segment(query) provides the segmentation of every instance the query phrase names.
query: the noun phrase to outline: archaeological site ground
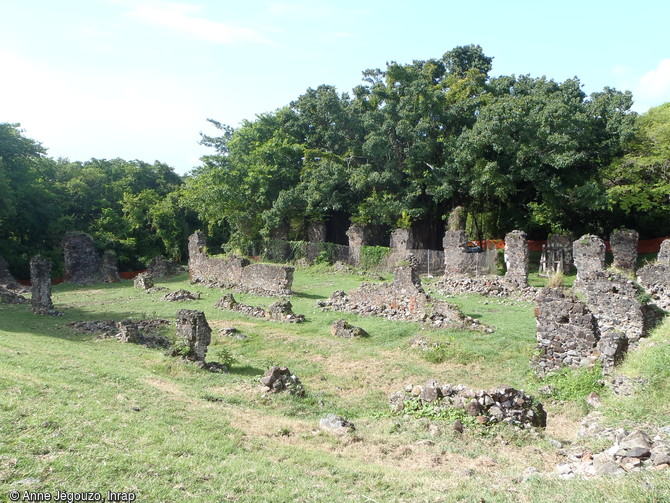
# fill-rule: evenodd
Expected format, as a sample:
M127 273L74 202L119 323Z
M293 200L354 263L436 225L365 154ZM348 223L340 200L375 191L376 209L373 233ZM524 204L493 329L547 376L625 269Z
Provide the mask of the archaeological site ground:
M609 253L602 239L587 235L529 258L525 234L515 230L505 238L506 250L472 253L461 231L448 231L436 266L428 254L413 253L410 239L396 231L389 254L373 268L359 267L366 246L348 252L360 262L270 264L208 254L204 233L190 236L188 266L157 259L135 279L120 279L113 256L97 254L84 234L71 235L65 244L66 282L51 285L49 260L37 256L31 263L32 286L19 285L0 263L0 432L0 499L11 494L106 491L134 493L138 501L259 502L670 502L670 321L663 317L669 305L669 241L656 256L637 256L637 233L611 235Z

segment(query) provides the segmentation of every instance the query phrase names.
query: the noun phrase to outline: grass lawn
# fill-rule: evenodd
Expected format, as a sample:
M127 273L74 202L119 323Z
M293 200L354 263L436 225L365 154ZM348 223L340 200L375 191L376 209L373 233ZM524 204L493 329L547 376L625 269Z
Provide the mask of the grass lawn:
M548 400L548 430L535 434L500 428L489 430L470 428L460 435L449 423L388 413L388 394L431 379L483 389L506 383L535 395L544 383L534 378L528 363L535 348L535 325L532 303L467 296L452 299L465 313L496 329L494 333L426 329L420 325L319 310L315 300L326 298L336 289L349 290L372 278L364 274L334 274L328 267L296 268L292 309L308 319L300 325L264 321L213 308L223 291L189 284L185 276L157 283L174 291L180 288L203 292L200 300L177 303L164 302L160 293L147 294L134 289L132 281L84 287L64 284L53 287L54 305L65 317L34 317L28 305L0 305L0 501L7 501L11 490L36 492L133 491L138 501L157 502L292 502L296 501L409 502L465 501L506 502L670 502L669 472L639 472L624 477L562 480L553 475L556 464L564 460L550 438L570 446L586 409L579 391L571 398ZM214 335L207 358L213 361L222 349L238 360L229 374L212 374L153 349L77 333L66 325L71 321L161 318L173 320L178 309L204 310ZM621 368L630 375L651 376L651 385L626 399L605 396L605 414L613 425L667 424L669 413L670 325L664 324ZM301 379L307 391L306 397L262 396L258 386L260 377L270 365L286 365ZM343 415L357 425L354 434L341 437L319 431L318 421L328 413ZM357 341L331 337L330 324L341 317L363 328L372 336ZM409 343L419 333L445 348L438 358L432 358ZM276 299L235 293L237 301L267 307ZM220 336L219 328L235 326L247 339ZM532 466L540 475L522 481L524 472ZM643 405L653 398L657 407L652 411ZM173 337L173 325L164 334Z

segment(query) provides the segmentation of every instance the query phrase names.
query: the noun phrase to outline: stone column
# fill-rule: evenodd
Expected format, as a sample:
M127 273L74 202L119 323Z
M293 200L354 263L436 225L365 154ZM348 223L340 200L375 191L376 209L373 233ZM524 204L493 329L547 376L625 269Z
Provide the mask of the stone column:
M469 255L467 249L468 239L465 230L447 230L443 240L445 267L445 274L453 273L458 274L463 274L467 273L469 261Z
M88 234L81 232L67 232L62 243L64 254L64 262L65 268L64 279L66 281L78 284L89 284L101 281L100 267L101 269L100 259L95 248L93 238Z
M605 244L602 239L594 235L584 235L573 243L573 252L574 262L577 269L577 281L583 280L596 273L604 271L605 267L605 253L606 249Z
M176 315L176 332L177 340L182 342L187 349L186 353L182 356L188 360L204 362L210 341L211 343L211 329L206 320L204 312L192 310L179 310Z
M102 279L105 282L112 283L121 281L118 270L118 262L116 254L112 251L106 250L103 255L101 271Z
M639 239L639 234L636 230L620 229L612 232L610 236L610 245L613 256L613 266L619 269L633 272L635 271L638 254L637 250Z
M670 239L666 239L661 243L659 252L657 258L657 263L663 264L670 265Z
M514 230L505 235L505 261L507 270L505 276L506 279L522 286L527 286L529 254L528 250L527 237L526 233L520 230Z
M30 269L32 288L32 296L31 301L33 313L41 315L51 315L55 313L54 307L52 302L51 293L51 280L50 276L51 270L51 262L47 259L39 255L37 255L30 260Z
M352 265L356 266L360 266L360 258L361 246L367 245L367 230L365 226L356 224L354 224L349 227L347 234L349 241L349 260Z

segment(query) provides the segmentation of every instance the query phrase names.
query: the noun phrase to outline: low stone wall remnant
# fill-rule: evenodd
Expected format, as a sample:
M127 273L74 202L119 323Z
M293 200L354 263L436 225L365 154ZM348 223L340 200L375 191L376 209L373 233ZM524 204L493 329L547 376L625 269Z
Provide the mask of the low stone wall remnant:
M547 417L542 404L520 390L504 385L488 390L473 390L463 385L441 384L434 380L428 382L424 385L409 385L402 391L395 392L389 396L389 405L392 411L400 412L405 409L407 402L418 401L421 406L440 407L447 409L464 409L468 415L476 417L478 422L483 425L501 422L524 428L536 427L545 427Z
M209 258L206 252L206 237L203 232L198 231L189 237L189 273L192 282L214 287L231 288L245 292L263 295L285 296L291 295L294 267L264 264L250 264L245 258L233 257L227 259Z
M357 289L353 290L346 294L342 291L335 291L328 300L317 301L317 305L325 309L371 316L378 316L393 320L424 322L436 327L453 327L483 329L482 325L476 320L463 315L457 307L440 300L434 299L425 293L420 280L414 269L408 266L401 266L396 269L393 283L373 284L365 282Z
M278 321L292 323L301 323L305 321L304 315L298 315L293 312L291 303L288 299L283 299L274 303L266 310L260 307L247 305L237 302L230 292L216 302L215 307L222 309L239 312L248 316L265 319L273 321Z
M287 367L273 366L268 370L260 380L260 384L263 392L268 393L274 393L287 392L292 395L301 396L305 396L305 391L304 387L297 376L293 374Z
M596 273L601 272L605 270L605 257L606 249L604 241L596 235L584 235L573 243L573 255L574 263L577 269L577 276L576 281L577 283Z

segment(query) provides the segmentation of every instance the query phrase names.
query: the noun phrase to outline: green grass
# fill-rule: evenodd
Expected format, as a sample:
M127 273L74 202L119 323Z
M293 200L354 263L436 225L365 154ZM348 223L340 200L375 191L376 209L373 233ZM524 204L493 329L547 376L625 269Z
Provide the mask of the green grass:
M201 300L178 303L162 302L160 293L146 294L134 289L131 282L83 287L64 285L54 286L54 304L67 315L55 318L32 316L29 306L0 305L0 502L11 489L37 491L135 491L139 501L292 501L480 501L492 502L577 501L660 501L670 490L667 474L649 472L611 480L559 480L546 476L520 483L522 472L531 465L547 475L560 460L544 437L502 429L484 437L475 427L459 435L451 430L451 416L437 419L386 414L389 393L431 379L485 389L504 383L535 393L542 383L531 374L528 362L534 350L534 320L531 303L466 296L450 299L467 314L496 329L493 334L456 330L431 330L419 325L320 310L315 303L338 289L350 290L364 281L378 281L378 274L333 274L330 267L296 268L292 309L308 318L306 324L292 325L249 318L212 307L223 291L188 284L186 276L158 283L173 291L181 288L202 292ZM213 374L164 355L162 351L76 333L66 326L70 321L160 317L173 320L177 309L203 309L213 330L210 359L222 354L235 360L229 374ZM641 417L635 408L652 397L668 418L668 328L667 324L621 367L627 372L651 377L652 382L629 401L607 398L606 409L621 420L652 422L651 413ZM307 397L261 396L258 378L273 364L286 365L304 382ZM551 435L571 438L572 430L556 430L567 424L574 428L582 412L561 401L548 405ZM333 411L355 422L357 432L345 438L318 432L318 420ZM330 323L342 317L368 331L370 338L346 340L330 336ZM449 349L433 360L409 344L419 334ZM267 307L276 299L235 293L237 301ZM248 339L227 338L217 333L222 326L236 326Z

